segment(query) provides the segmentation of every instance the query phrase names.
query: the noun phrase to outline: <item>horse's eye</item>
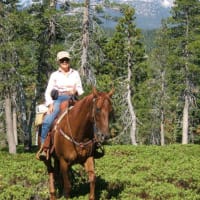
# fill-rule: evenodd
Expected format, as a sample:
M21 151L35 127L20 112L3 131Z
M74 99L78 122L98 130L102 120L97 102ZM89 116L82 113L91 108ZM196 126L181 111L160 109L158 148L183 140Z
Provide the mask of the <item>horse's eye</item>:
M100 108L96 108L96 112L99 113L101 112L101 109Z

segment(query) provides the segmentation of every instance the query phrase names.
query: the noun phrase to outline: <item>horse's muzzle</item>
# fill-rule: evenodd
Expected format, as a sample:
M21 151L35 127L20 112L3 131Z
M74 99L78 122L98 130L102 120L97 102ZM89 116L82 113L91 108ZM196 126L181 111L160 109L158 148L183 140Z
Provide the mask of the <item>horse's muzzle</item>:
M96 140L101 143L102 143L106 140L109 139L110 135L109 133L103 133L99 131L96 133Z

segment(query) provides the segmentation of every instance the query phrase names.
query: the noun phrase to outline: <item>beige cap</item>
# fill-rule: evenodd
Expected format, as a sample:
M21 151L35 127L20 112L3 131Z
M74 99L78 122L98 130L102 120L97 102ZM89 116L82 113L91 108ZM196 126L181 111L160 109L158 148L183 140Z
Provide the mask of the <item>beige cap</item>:
M57 61L58 61L63 58L66 58L71 59L71 57L69 53L65 51L61 51L57 53Z

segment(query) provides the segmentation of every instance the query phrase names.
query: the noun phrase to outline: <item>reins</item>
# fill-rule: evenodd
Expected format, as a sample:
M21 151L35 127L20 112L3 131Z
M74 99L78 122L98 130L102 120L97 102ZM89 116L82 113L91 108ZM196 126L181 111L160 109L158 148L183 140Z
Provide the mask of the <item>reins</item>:
M82 148L92 143L95 143L96 141L95 137L90 140L89 140L85 142L78 142L73 138L72 133L71 127L69 121L69 116L67 115L69 110L73 108L74 107L70 107L69 109L67 108L62 114L57 121L55 126L55 130L56 130L60 131L59 132L63 137L77 146L82 147ZM65 116L66 114L67 116L66 115L67 119L67 128L68 126L70 136L65 133L61 128L58 130L58 126L59 124ZM94 119L94 125L96 128L96 124L95 117L93 117ZM93 98L93 103L95 102L95 98Z
M70 136L69 136L60 128L59 130L61 134L62 136L63 134L63 137L71 142L77 146L82 147L84 147L90 144L90 143L94 143L95 142L95 138L92 139L86 142L78 142L73 138L72 133L71 127L69 121L69 117L68 115L66 116L67 118L67 125L69 130ZM66 114L68 113L64 113Z
M90 144L95 142L96 141L94 137L93 139L86 142L78 142L74 140L74 139L70 137L61 129L59 130L61 134L64 138L68 140L77 146L82 147L82 148Z

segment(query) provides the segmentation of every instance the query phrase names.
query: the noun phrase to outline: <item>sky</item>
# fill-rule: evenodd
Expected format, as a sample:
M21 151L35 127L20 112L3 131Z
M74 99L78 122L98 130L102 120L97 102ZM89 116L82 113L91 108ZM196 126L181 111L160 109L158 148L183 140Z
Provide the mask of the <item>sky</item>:
M173 5L174 0L159 0L162 6L165 7L172 7ZM28 3L32 1L30 0L20 0L20 2L24 3L24 2ZM119 1L123 2L125 3L126 2L130 2L135 0L121 0ZM148 2L152 2L155 0L141 0L139 1ZM57 0L60 2L64 2L67 0ZM112 1L116 1L114 0L112 0ZM118 1L120 0L116 0L117 1Z
M172 7L173 5L174 0L162 0L161 5L163 5L163 7Z

